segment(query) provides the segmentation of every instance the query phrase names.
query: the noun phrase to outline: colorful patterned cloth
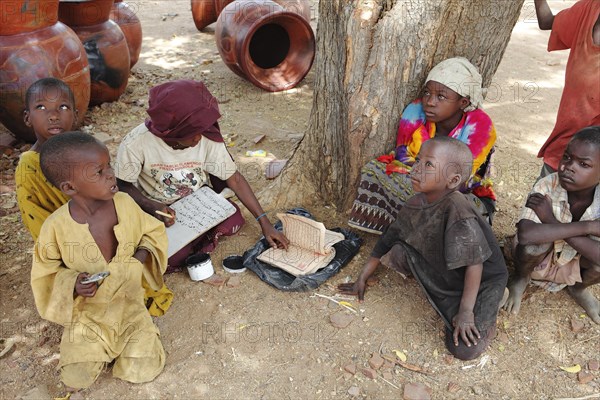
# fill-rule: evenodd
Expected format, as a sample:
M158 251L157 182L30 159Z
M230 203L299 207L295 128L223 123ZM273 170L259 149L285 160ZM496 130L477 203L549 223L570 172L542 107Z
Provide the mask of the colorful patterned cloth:
M353 227L374 233L381 233L395 220L399 207L414 194L408 174L423 143L436 135L436 123L427 122L421 99L417 99L406 107L400 120L395 151L371 161L362 169L358 195L354 202L349 223ZM481 109L465 112L459 124L447 135L467 144L474 156L473 171L474 175L463 192L474 194L472 198L479 211L491 220L496 197L492 189L492 183L489 177L493 148L496 138L496 131L488 115Z
M487 162L489 158L496 139L496 131L489 116L480 108L472 111L464 113L463 117L459 123L448 135L467 144L474 156L473 169L474 177L468 182L468 191L473 193L479 197L488 197L495 200L495 195L491 189L492 184L488 177L489 173L489 166ZM436 133L435 123L427 122L420 98L408 105L402 115L399 125L395 152L389 154L394 156L396 162L392 161L386 169L389 173L393 172L408 173L414 163L415 158L424 142L434 137ZM388 158L384 156L377 159L383 162ZM483 165L483 170L479 169Z

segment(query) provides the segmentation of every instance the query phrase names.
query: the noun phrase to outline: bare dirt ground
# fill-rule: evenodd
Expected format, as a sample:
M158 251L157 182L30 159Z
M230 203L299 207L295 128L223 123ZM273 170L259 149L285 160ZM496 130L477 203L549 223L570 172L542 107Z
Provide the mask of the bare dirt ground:
M584 371L600 358L600 330L564 292L553 294L529 287L520 316L514 317L501 312L498 320L499 334L484 358L467 363L449 358L442 342L442 323L412 279L405 280L382 268L362 304L349 300L358 310L348 328L333 328L329 316L345 309L311 293L285 293L273 289L250 272L243 273L240 286L219 288L191 281L185 272L168 275L165 279L177 298L166 316L156 319L168 357L164 372L152 383L136 385L113 379L108 370L91 388L83 392L84 398L168 399L172 398L329 399L356 397L376 399L401 397L406 384L420 382L431 389L433 398L539 399L588 396L600 392L600 373L592 370L589 383L579 383L577 375L558 368L580 364ZM199 33L192 22L189 0L140 2L136 8L145 30L141 61L134 67L126 93L117 102L88 110L85 123L87 130L95 134L105 133L113 137L109 147L114 156L121 137L144 119L148 89L157 83L179 78L202 79L221 102L221 127L231 145L230 150L256 192L268 184L263 174L266 160L288 158L305 131L311 107L314 77L311 72L296 90L272 95L260 90L228 71L215 50L213 26ZM499 238L512 233L516 215L542 164L534 157L552 128L562 88L567 52L546 53L547 33L538 30L532 4L527 3L490 90L486 107L497 128L496 179L499 209L493 229ZM21 143L2 155L0 209L0 350L9 340L17 343L0 361L0 398L44 398L66 395L56 370L61 328L38 318L29 284L32 240L20 222L14 195L14 170L19 154L29 147ZM223 240L212 258L218 273L226 275L219 263L228 254L241 254L261 236L258 226L250 219L239 235ZM394 350L402 351L410 363L429 373L414 372L400 366L380 371L374 380L360 373L373 353L392 355ZM357 276L376 239L365 233L361 253L329 283L334 285ZM313 201L304 205L329 227L345 226L346 216ZM270 156L263 159L245 157L245 150L265 149ZM354 375L344 372L343 367L353 362L360 370ZM567 8L573 1L552 2L553 9ZM334 296L331 285L324 285L316 292ZM262 133L267 137L257 145L251 140Z

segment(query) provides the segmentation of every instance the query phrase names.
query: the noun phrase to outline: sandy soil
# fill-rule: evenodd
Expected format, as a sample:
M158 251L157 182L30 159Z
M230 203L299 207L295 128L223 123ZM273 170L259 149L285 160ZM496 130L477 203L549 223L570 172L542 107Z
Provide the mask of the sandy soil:
M218 288L191 281L185 272L166 276L167 285L176 292L176 300L167 315L156 320L168 355L165 370L152 384L134 385L111 378L109 370L83 395L87 398L301 398L332 399L352 397L349 392L364 398L401 398L405 385L416 381L428 386L436 399L488 398L493 399L578 397L600 392L600 372L591 370L591 382L579 384L577 376L558 367L579 364L586 370L589 361L600 359L600 330L565 293L552 294L530 287L518 318L501 313L498 320L499 334L484 358L466 363L448 357L441 339L443 325L415 283L381 268L362 305L351 299L358 312L349 326L340 330L331 325L329 316L344 309L311 293L284 293L271 288L249 271L241 276L241 286ZM146 2L137 10L145 31L141 61L134 67L126 93L117 102L88 110L84 128L94 134L109 134L113 156L121 138L144 119L148 88L157 83L176 78L203 79L221 102L221 126L242 171L257 192L268 183L263 172L268 159L289 157L306 129L310 111L314 77L312 71L296 90L277 94L265 93L230 72L223 64L215 48L213 26L201 33L194 28L188 0ZM525 8L489 92L486 107L497 128L496 176L499 209L493 229L499 238L511 233L520 207L541 165L535 155L554 125L568 52L546 53L547 33L538 30L530 3ZM61 329L38 318L29 285L32 240L21 224L14 199L14 170L19 154L29 147L21 143L1 157L0 232L0 347L16 341L12 350L0 360L0 398L64 396L66 392L56 371ZM261 236L257 224L250 220L237 237L224 239L212 258L218 273L226 275L219 263L228 254L241 254ZM398 366L378 372L377 379L369 379L360 372L374 352L390 356L395 349L407 354L407 362L427 371L427 375ZM363 249L343 271L316 292L333 296L332 286L357 276L376 239L365 233ZM344 226L346 217L323 205L310 210L329 227ZM270 155L262 159L245 157L245 150L265 149ZM353 362L359 369L355 376L345 372L342 367ZM554 10L569 6L573 2L555 2ZM263 133L267 137L257 145L251 140Z

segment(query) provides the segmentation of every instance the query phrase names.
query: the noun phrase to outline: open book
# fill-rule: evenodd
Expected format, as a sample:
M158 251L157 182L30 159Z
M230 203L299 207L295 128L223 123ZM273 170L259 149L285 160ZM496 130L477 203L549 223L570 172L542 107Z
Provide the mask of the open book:
M327 230L323 224L308 218L296 215L279 213L277 216L283 224L283 232L290 241L289 250L274 248L270 248L258 256L257 259L282 269L295 276L300 276L310 274L328 265L335 256L333 245L345 239L343 234Z
M168 257L172 256L188 244L235 213L236 209L222 194L217 194L209 186L204 186L191 194L180 199L169 206L176 211L176 222L171 226L166 229L168 240Z

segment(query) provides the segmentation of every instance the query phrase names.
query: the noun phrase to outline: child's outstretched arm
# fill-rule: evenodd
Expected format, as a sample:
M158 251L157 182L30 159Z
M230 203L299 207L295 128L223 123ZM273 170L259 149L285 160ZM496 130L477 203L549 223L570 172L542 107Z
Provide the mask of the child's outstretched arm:
M364 295L366 288L366 283L369 277L373 274L380 263L380 259L375 257L370 257L364 267L359 277L355 282L349 283L345 283L338 285L338 289L340 293L348 295L357 295L359 302L364 301Z
M452 322L454 329L453 337L455 346L459 345L459 336L467 346L477 345L477 340L481 337L479 332L475 325L474 313L473 311L480 285L483 268L483 264L477 264L466 267L463 293L458 313L453 317Z
M542 30L551 30L553 25L554 15L551 10L546 0L534 0L534 2L539 28Z
M260 225L264 236L271 247L275 247L287 249L289 241L283 233L275 229L267 217L250 186L242 174L237 171L226 180L228 187L233 190L238 198L253 215Z

